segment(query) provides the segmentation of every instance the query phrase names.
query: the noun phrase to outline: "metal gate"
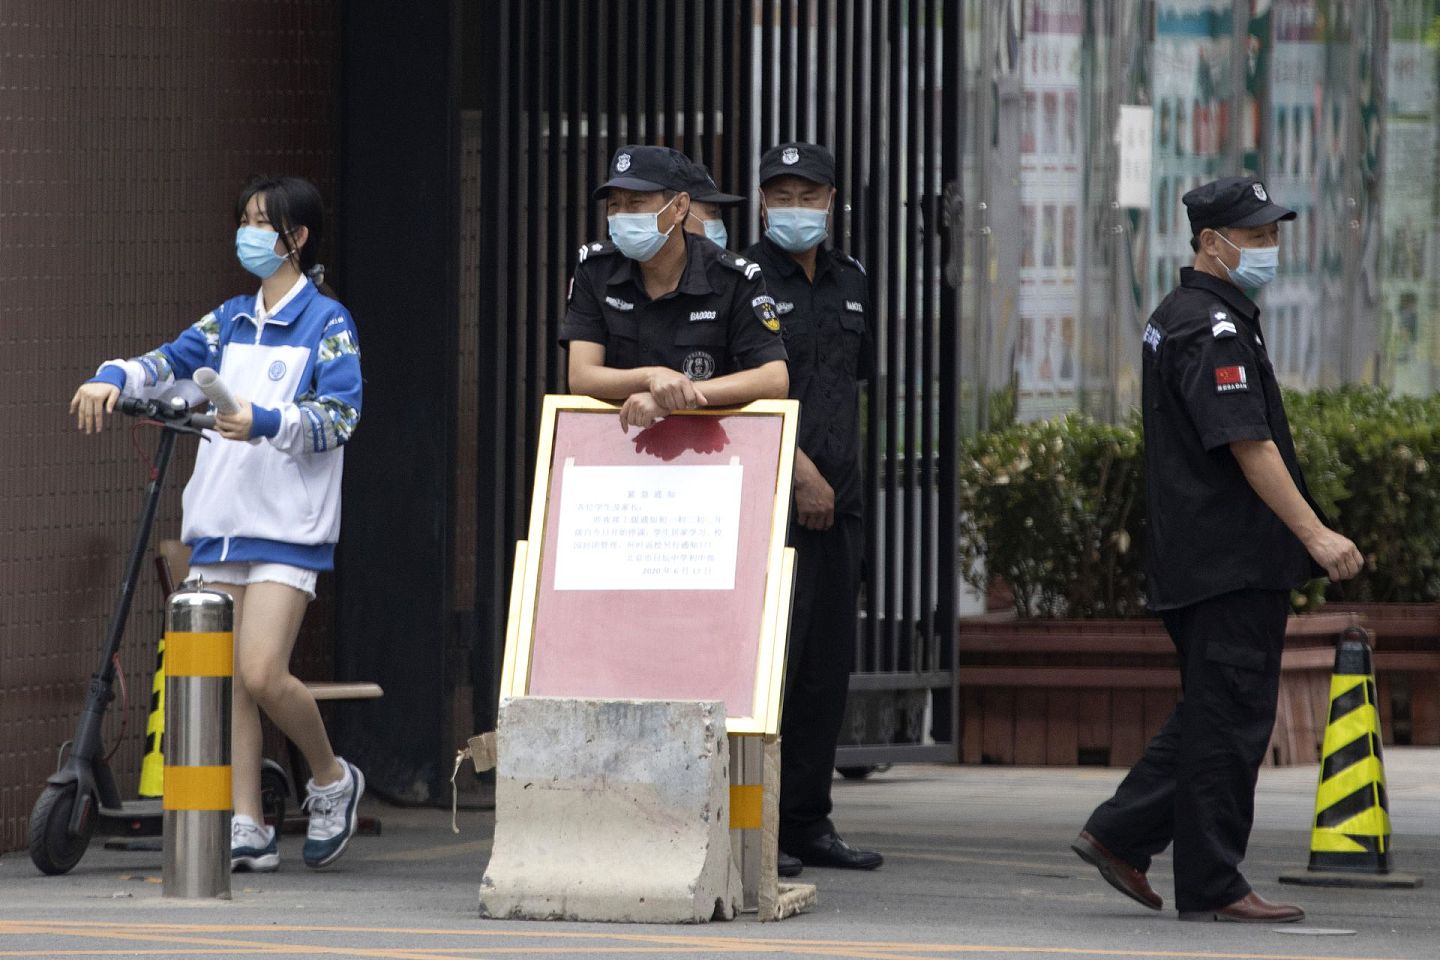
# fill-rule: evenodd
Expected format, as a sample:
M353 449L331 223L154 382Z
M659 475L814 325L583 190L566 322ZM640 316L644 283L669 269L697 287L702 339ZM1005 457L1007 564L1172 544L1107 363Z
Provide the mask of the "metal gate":
M564 357L555 340L577 247L604 234L603 211L589 199L615 147L628 142L669 143L710 166L722 188L754 198L760 150L789 138L831 145L840 166L835 226L837 242L867 265L875 308L880 373L864 409L868 549L850 717L843 737L840 765L955 758L953 636L957 605L954 475L959 431L960 189L965 111L963 92L964 0L505 0L466 8L462 57L466 107L463 182L472 185L464 230L479 265L474 311L462 319L461 340L475 334L478 451L475 591L481 648L493 660L475 666L491 682L477 686L477 716L491 714L512 546L526 526L540 396L564 388ZM746 246L758 236L753 202L730 227L735 243Z

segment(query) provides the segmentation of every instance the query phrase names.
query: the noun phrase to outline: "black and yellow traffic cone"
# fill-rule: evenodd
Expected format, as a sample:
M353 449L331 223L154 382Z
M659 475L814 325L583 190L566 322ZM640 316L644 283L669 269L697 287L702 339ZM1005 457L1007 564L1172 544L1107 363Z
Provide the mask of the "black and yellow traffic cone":
M1329 715L1324 737L1308 869L1280 875L1280 882L1309 885L1360 887L1420 887L1420 877L1391 872L1391 833L1372 658L1366 630L1350 626L1338 642L1331 686Z

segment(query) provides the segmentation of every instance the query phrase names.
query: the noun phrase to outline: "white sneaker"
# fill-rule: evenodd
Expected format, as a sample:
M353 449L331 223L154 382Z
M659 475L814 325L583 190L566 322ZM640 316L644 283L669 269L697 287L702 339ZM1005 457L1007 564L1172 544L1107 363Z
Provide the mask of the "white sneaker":
M273 828L260 825L248 816L238 815L232 817L231 862L232 871L272 872L278 869L279 861L277 834Z
M335 861L343 852L358 825L358 803L364 791L365 781L360 769L342 759L337 758L345 774L340 780L319 788L312 778L307 785L307 796L302 807L311 813L302 857L306 865L314 868L323 867Z

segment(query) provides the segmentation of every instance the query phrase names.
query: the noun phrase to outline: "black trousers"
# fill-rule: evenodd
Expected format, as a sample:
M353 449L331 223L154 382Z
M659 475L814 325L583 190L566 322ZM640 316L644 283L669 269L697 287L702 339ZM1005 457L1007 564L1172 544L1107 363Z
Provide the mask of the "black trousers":
M787 661L786 689L782 715L781 786L779 801L781 848L800 843L833 830L831 788L837 741L844 715L856 635L856 611L864 532L860 517L837 515L831 529L820 533L792 524L790 543L797 551L795 587Z
M1251 889L1239 871L1252 827L1255 783L1274 725L1289 594L1280 591L1248 590L1230 593L1161 614L1178 653L1184 697L1111 798L1094 811L1085 827L1108 850L1140 869L1147 870L1153 857L1173 842L1176 908L1181 911L1201 911L1225 906L1245 896Z

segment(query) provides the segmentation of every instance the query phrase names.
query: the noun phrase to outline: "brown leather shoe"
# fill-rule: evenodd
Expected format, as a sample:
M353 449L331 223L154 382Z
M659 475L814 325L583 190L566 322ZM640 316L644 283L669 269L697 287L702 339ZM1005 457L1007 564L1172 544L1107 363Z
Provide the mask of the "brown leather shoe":
M1252 891L1243 898L1225 907L1213 910L1180 912L1179 919L1183 921L1217 921L1247 923L1288 923L1303 920L1306 914L1299 906L1271 903Z
M1115 888L1144 906L1157 911L1162 909L1163 900L1150 886L1144 873L1132 865L1111 853L1086 831L1082 831L1072 844L1071 849L1086 862L1097 868L1103 878Z

